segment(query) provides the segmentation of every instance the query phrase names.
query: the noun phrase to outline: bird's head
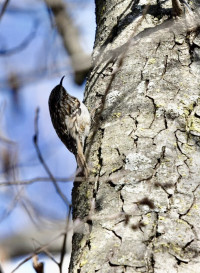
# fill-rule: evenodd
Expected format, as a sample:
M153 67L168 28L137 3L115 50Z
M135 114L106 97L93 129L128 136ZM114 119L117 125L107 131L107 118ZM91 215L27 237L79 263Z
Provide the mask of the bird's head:
M67 92L63 86L62 85L63 80L65 76L63 76L60 81L60 83L51 91L50 98L48 99L53 100L54 104L57 103L59 103L62 99L65 94L66 96L66 92Z

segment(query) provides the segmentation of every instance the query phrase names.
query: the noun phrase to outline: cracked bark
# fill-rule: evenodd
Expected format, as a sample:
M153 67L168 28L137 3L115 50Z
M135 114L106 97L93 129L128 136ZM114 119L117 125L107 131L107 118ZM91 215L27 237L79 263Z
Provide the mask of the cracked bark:
M74 234L72 257L69 272L109 272L166 272L198 272L200 263L199 253L200 215L200 138L200 97L199 93L200 79L200 30L198 18L194 13L185 13L179 18L173 18L172 1L165 1L160 4L152 2L147 11L144 19L135 27L144 9L144 1L104 1L96 0L97 28L95 45L93 55L94 67L88 80L85 95L85 101L93 116L93 125L87 141L88 163L90 167L90 182L76 183L73 192L74 219L79 218L84 223L81 232ZM105 91L111 80L111 86L105 98ZM83 219L90 215L90 222ZM101 102L105 100L105 105L101 108ZM95 211L90 207L95 203ZM119 59L123 54L123 62Z

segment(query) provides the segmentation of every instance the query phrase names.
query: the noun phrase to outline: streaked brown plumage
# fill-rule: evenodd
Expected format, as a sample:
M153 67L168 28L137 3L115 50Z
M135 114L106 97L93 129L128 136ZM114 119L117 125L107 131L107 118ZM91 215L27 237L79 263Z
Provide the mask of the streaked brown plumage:
M84 171L85 176L88 176L88 170L83 152L83 149L86 136L89 134L90 126L90 115L85 105L76 98L68 94L64 87L62 86L62 82L64 78L64 75L60 82L60 84L55 87L51 92L49 99L49 109L52 123L57 134L63 143L64 143L68 150L72 152L76 157L78 166Z

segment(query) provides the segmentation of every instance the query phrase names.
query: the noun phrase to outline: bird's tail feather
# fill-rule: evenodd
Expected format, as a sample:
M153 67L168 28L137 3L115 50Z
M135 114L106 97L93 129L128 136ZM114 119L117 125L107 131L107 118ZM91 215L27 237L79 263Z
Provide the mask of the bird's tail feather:
M80 167L83 172L84 170L84 174L86 178L88 177L89 173L85 157L83 153L83 148L82 146L79 138L78 137L76 141L77 143L77 162L79 169Z

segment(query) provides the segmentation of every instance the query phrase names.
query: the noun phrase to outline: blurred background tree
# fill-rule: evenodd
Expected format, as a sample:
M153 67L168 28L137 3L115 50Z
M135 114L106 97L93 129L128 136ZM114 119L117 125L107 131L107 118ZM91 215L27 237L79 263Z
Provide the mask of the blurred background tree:
M94 4L92 0L80 1L21 0L17 1L1 1L0 12L0 92L0 258L4 268L4 260L32 252L41 245L48 243L50 238L61 234L66 225L66 217L68 213L68 208L56 190L47 172L39 159L33 142L35 110L38 106L40 110L38 124L38 144L44 160L56 181L58 186L64 195L70 200L73 177L76 169L76 163L73 155L67 151L56 135L50 120L48 106L48 99L50 92L64 74L66 75L64 84L71 94L82 100L85 78L90 68L90 57L93 45L95 28L94 9ZM50 245L50 250L57 251L61 249L63 239L61 238ZM26 270L21 267L18 272Z

